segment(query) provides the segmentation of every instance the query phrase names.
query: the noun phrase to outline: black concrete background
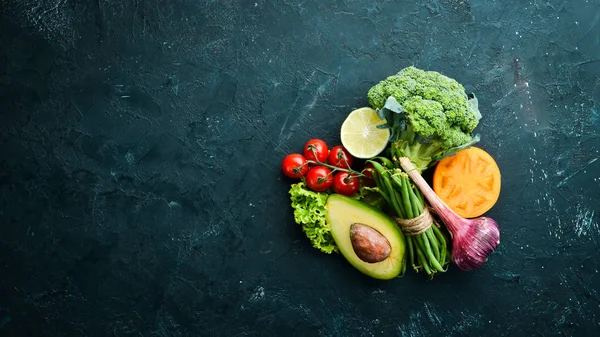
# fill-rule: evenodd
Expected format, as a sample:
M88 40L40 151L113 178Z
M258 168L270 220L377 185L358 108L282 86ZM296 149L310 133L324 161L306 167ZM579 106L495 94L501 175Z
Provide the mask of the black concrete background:
M592 336L599 330L599 207L600 1L533 0L316 1L68 0L1 0L0 14L0 335L5 336L391 336ZM489 214L501 224L502 245L483 269L467 273L453 269L430 282L414 272L391 282L375 281L357 273L339 256L328 256L313 249L293 221L287 193L289 182L280 175L280 162L287 153L298 152L307 139L318 136L333 145L339 143L339 126L351 109L367 105L366 92L373 84L408 65L446 73L477 94L484 117L478 131L482 136L481 146L495 157L503 173L502 196Z

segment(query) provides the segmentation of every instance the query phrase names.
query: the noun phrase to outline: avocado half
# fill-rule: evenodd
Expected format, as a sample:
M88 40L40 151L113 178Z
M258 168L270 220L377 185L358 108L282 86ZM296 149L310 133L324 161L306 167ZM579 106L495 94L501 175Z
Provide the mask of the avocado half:
M384 280L396 278L402 271L405 261L405 238L392 219L377 209L365 203L337 194L333 194L328 197L326 207L327 211L326 218L331 227L331 233L340 251L350 264L363 273L374 278ZM351 233L356 233L357 226L364 229L369 233L376 231L376 236L381 235L387 240L385 255L381 256L382 260L377 262L365 262L365 253L354 251L357 246L356 240L351 238ZM375 245L381 245L382 240L373 240Z

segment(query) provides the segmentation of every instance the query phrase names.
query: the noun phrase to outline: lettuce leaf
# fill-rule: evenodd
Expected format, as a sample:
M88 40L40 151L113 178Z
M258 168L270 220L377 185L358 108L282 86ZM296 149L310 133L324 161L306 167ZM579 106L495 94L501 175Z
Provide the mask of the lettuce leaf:
M325 205L328 197L327 193L314 192L307 189L304 182L300 182L292 185L289 191L291 201L291 205L294 210L294 218L297 224L301 225L304 232L311 242L312 246L327 254L339 251L331 234L331 226L325 221L326 211Z
M378 187L361 186L358 193L357 193L352 197L355 199L363 202L381 210L385 212L387 211L388 206L384 199L383 199L378 191Z

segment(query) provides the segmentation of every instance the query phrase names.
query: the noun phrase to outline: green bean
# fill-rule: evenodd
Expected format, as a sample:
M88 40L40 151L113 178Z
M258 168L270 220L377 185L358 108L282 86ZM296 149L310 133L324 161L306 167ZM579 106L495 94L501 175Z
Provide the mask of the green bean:
M401 192L405 210L408 219L411 219L415 217L414 213L413 212L410 200L408 196L408 188L407 184L403 184L402 187Z
M374 171L373 178L375 181L379 193L390 206L391 204L391 199L389 195L389 191L387 191L385 186L381 179L381 175Z
M428 240L431 246L432 251L435 257L438 261L442 261L440 259L440 253L437 238L436 238L432 228L430 227L423 233L428 237L423 239Z
M404 182L408 187L408 191L410 199L413 204L413 212L416 216L420 215L423 211L424 205L416 195L412 185L409 178L405 176L403 178Z
M414 193L417 197L419 200L421 205L425 205L425 202L422 194L418 188L416 188L413 184Z
M404 197L402 184L396 177L392 177L393 179L393 184L398 188L396 189L400 191L400 195L399 198L402 199L402 204L401 204L405 210L406 215L405 219L410 219L414 217L415 217L414 206L413 208L412 205L409 199L407 203L407 198ZM409 210L413 212L409 214L407 210ZM407 209L407 205L412 207L408 208Z
M409 187L408 189L409 193L409 197L411 201L413 212L415 216L420 216L423 212L423 204L421 204L417 197L412 192L412 188Z
M397 199L397 195L396 191L392 188L388 178L387 175L382 175L381 178L381 182L385 189L388 191L390 200L390 204L396 212L399 217L403 217L402 216L403 213L402 208Z
M392 177L391 175L392 181L397 188L400 189L402 188L402 181L396 176L392 175Z
M402 207L400 202L398 199L399 197L395 191L392 191L390 194L393 208L395 209L398 216L399 217L403 219L407 218L403 208Z
M434 229L434 232L439 241L442 248L442 254L441 258L444 264L445 264L449 263L451 258L450 253L451 253L444 235L440 229L435 225L433 225Z
M421 265L424 269L428 275L431 275L432 273L431 269L428 264L423 252L421 248L417 243L415 249L416 247L417 255L418 259Z
M372 164L375 170L379 175L383 175L386 170L382 165L375 161L367 161L370 162Z
M415 265L415 257L413 244L411 236L406 236L407 249L411 264L413 267L417 267Z
M424 237L420 235L419 234L418 238L421 242L424 248L425 253L428 257L431 262L433 267L437 270L443 272L444 270L443 268L433 254L428 240Z
M391 205L391 201L390 197L386 191L385 192L385 188L378 175L376 174L373 175L373 176L378 189L379 194L380 194L389 205Z
M432 224L432 226L434 233L441 244L442 246L447 247L447 243L444 235L441 231L441 230L436 224Z
M398 199L397 193L393 188L389 178L389 175L386 170L382 176L382 181L384 185L389 192L392 203L395 210L396 208L397 214L398 216L404 218L406 214L399 200Z
M433 227L433 231L438 240L439 244L440 242L440 247L442 247L442 250L444 258L442 259L444 263L450 262L445 259L448 257L449 248L447 244L447 242L441 230L434 224L431 226Z
M382 165L389 169L392 169L394 166L392 162L388 158L384 157L382 157L379 156L374 158L375 159L377 159L381 161Z

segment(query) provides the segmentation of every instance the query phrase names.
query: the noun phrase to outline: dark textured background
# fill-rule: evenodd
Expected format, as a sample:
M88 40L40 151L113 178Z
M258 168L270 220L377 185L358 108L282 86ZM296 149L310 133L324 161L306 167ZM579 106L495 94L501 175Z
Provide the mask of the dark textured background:
M600 141L600 0L533 0L316 1L66 0L4 0L0 1L0 336L271 336L294 335L351 336L476 336L484 334L511 336L592 336L600 331L599 263ZM412 272L397 280L382 283L360 275L339 256L327 256L313 249L293 220L287 193L289 182L280 175L280 162L286 153L298 152L309 137L320 137L332 144L338 143L339 126L351 109L366 105L366 91L379 80L409 65L439 71L456 78L477 95L484 118L478 129L483 139L481 145L495 157L503 173L502 197L489 214L501 224L502 246L483 269L467 273L453 269L431 282Z

